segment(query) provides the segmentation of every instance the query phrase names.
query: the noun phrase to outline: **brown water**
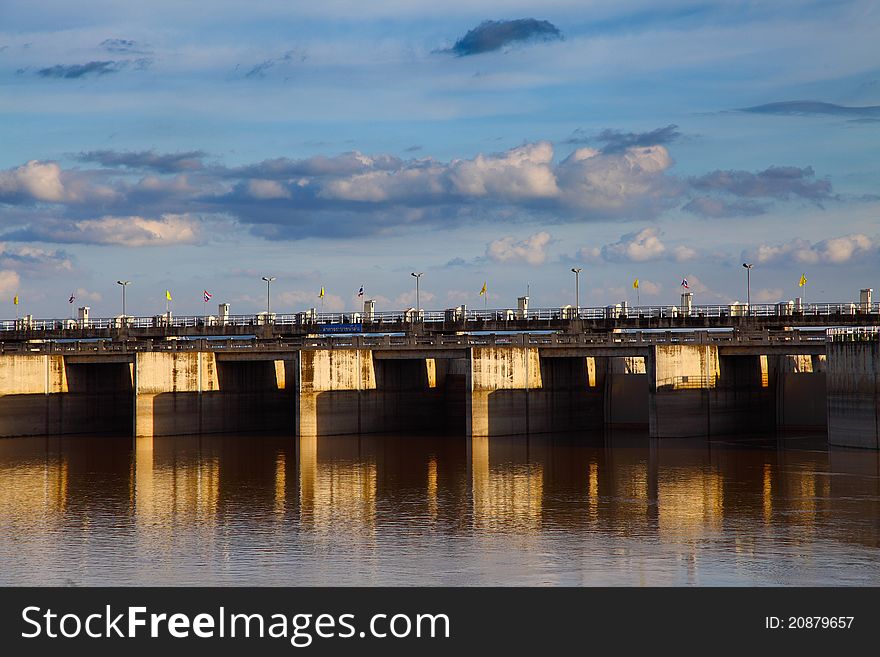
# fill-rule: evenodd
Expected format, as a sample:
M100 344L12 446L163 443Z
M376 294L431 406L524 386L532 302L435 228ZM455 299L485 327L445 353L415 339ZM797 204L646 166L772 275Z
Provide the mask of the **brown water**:
M208 436L146 439L66 437L0 439L0 584L149 585L404 585L427 584L470 585L878 585L880 576L880 453L826 448L820 438L653 442L641 437L531 437L469 441L459 437L362 436L304 439L258 436Z

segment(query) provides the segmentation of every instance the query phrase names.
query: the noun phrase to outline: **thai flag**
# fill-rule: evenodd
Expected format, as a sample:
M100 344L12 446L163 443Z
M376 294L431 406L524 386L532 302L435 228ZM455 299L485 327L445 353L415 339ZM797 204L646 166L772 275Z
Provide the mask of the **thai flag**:
M212 299L213 295L206 290L204 290L204 300L206 303Z
M682 280L681 285L684 289L689 289L689 285L687 280L686 278Z
M363 285L362 285L359 290L358 295L357 295L359 298L364 296L364 289Z
M74 293L71 293L70 297L69 298L69 303L72 304L74 303L75 299L76 298Z

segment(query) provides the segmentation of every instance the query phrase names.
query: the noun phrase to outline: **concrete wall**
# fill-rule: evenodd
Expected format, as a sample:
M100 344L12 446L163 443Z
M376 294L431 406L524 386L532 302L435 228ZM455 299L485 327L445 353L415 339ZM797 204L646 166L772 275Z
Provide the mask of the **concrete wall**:
M679 438L709 435L709 392L717 383L720 371L720 366L717 348L711 345L662 345L654 347L654 356L645 360L649 386L649 432L652 438Z
M623 428L647 428L649 423L648 402L649 383L644 357L611 357L603 360L607 361L605 400L605 424L610 427Z
M70 362L60 355L7 354L0 357L0 436L97 433L123 433L131 431L132 403L132 383L131 364L124 362Z
M589 430L602 430L604 419L605 366L597 367L595 359L583 357L542 357L538 349L525 347L473 347L471 362L471 388L468 432L470 436L494 436Z
M827 428L826 356L799 355L778 357L776 387L777 396L776 425L779 430L823 430Z
M382 359L371 349L303 350L299 372L298 433L305 436L406 431L463 431L464 425L467 367L458 359L439 359L416 353Z
M295 381L292 353L287 358L243 359L224 359L225 355L212 352L145 352L137 354L135 379L136 399L135 436L153 436L269 430L292 431L295 414L294 387L287 384Z
M857 342L832 342L827 345L827 385L828 441L833 445L880 449L880 344L876 341Z

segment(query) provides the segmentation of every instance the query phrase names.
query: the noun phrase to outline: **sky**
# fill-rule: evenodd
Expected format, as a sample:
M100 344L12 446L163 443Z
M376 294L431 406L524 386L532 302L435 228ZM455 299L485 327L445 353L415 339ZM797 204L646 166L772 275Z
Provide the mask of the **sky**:
M624 301L646 305L677 305L685 277L697 304L726 304L747 298L744 262L752 263L752 302L773 303L803 295L808 303L857 301L860 288L880 289L880 8L873 0L793 1L502 0L427 2L410 0L236 1L148 0L130 4L104 0L4 0L0 5L0 308L3 316L66 317L77 306L90 305L92 318L121 313L120 279L127 280L127 313L148 316L164 312L167 288L175 315L215 313L217 302L229 302L234 315L265 310L265 276L272 276L272 311L295 312L315 307L338 311L358 309L360 286L381 311L415 306L415 272L421 272L421 307L437 310L457 306L511 308L528 289L532 309L575 304L574 267L580 267L580 306L603 306Z

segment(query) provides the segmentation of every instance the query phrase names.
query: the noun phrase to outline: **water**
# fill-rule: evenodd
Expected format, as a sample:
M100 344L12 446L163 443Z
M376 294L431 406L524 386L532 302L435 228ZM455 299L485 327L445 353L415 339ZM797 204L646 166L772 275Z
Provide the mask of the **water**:
M829 449L816 437L653 442L639 436L514 438L468 441L460 437L365 436L311 439L244 435L139 439L103 437L48 437L0 439L0 585L601 585L880 585L880 453Z

